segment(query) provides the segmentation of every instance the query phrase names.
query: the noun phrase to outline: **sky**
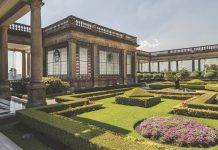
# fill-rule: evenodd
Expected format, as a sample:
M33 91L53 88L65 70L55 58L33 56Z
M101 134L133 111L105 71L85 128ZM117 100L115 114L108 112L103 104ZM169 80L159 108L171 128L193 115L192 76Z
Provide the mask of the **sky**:
M138 37L138 42L141 46L138 48L147 51L154 51L178 48L211 44L218 44L218 21L217 17L218 11L218 0L44 0L45 5L42 8L42 26L44 27L62 19L70 15L72 15L118 30ZM29 24L31 16L27 15L19 20L19 22Z
M129 34L138 37L138 44L140 44L139 49L150 52L155 51L203 45L216 44L218 43L218 21L217 17L218 11L218 0L44 0L45 5L42 8L42 26L45 27L70 15L73 15L86 20ZM17 21L21 23L30 24L30 15L28 14Z

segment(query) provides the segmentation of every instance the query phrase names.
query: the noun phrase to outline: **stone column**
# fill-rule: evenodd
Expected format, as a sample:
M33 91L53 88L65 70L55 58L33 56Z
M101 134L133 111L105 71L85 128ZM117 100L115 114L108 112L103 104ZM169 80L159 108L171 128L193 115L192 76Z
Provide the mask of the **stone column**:
M71 85L75 86L75 82L77 78L76 77L76 58L77 44L76 40L72 39L70 39L69 41L68 39L68 44L69 60L69 79L71 83Z
M24 52L22 52L22 78L26 78L26 53Z
M31 77L31 63L30 60L31 62L31 57L30 53L27 53L27 76L30 77Z
M133 56L133 72L134 82L137 83L138 83L137 74L137 68L138 64L136 63L138 63L137 58L137 52L135 52Z
M30 84L28 88L28 100L27 107L33 107L43 105L47 104L46 103L46 92L45 85L42 81L43 71L43 58L42 39L41 19L41 11L42 1L40 0L30 0L31 14L31 80Z
M98 73L99 69L98 64L98 51L97 44L93 44L92 47L92 65L91 63L92 69L92 83L94 88L96 85L96 83L95 82L98 77Z
M193 58L192 63L192 71L195 71L195 60Z
M127 58L126 50L123 50L122 52L122 56L121 63L122 61L122 65L121 69L122 67L122 72L123 84L126 85L127 83L126 84L127 71L127 67L126 56Z
M8 27L0 27L0 98L5 99L11 100L10 99L11 95L10 90L10 84L8 80Z
M151 71L151 61L147 62L149 63L149 67L148 65L149 69L148 67L150 73Z
M168 71L171 71L171 62L172 61L168 60Z
M178 61L176 61L176 70L178 73L179 70Z
M160 70L160 62L158 60L157 65L158 69L157 71L159 74Z
M201 59L198 59L198 71L201 71Z

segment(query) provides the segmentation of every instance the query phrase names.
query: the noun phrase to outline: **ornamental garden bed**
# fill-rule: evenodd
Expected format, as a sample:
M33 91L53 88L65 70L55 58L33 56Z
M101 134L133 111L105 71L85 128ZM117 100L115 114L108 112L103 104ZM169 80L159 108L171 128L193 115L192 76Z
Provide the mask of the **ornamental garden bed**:
M152 94L148 92L143 89L139 88L135 88L126 92L122 95L116 97L115 99L115 103L124 105L137 106L143 107L148 108L146 107L151 107L159 103L161 100L159 96Z
M176 145L176 146L191 147L208 147L213 146L218 144L218 131L214 129L203 124L202 124L190 119L182 118L168 117L170 118L148 118L137 124L135 128L138 133L144 137L153 140L155 140L162 143Z

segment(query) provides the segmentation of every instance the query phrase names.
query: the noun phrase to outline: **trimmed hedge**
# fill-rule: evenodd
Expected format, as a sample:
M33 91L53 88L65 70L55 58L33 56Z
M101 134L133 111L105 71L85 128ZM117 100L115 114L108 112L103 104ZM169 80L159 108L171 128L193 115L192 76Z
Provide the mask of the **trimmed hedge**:
M130 97L122 96L118 96L115 98L115 102L118 104L128 105L133 106L138 106L148 108L146 107L151 107L157 104L161 101L160 97Z
M205 85L207 83L203 81L198 79L194 79L189 81L188 80L187 84L196 85Z
M60 142L65 145L71 149L84 150L106 150L110 149L131 150L135 149L139 150L154 149L152 150L159 149L164 149L164 146L158 146L154 144L145 144L142 142L138 142L134 140L130 140L126 137L117 136L111 132L105 131L94 126L87 125L77 121L63 117L58 116L45 113L46 112L39 111L35 109L28 109L22 110L17 112L17 116L19 120L23 123L36 130L44 134L52 139Z
M74 108L71 108L55 112L52 114L61 115L67 117L69 117L75 115L81 114L83 113L92 111L97 110L102 108L103 104L87 104L89 105L85 105Z
M188 104L188 106L187 104L188 108L201 109L207 110L218 111L218 105L210 104Z
M131 90L125 92L124 95L128 97L153 97L153 94L150 93L141 88L135 88Z
M209 84L205 86L206 91L207 90L216 91L218 92L218 84Z
M149 84L149 88L154 89L161 89L173 87L176 85L172 84L168 84L156 83L155 83L151 83L153 84Z
M217 93L215 92L208 92L196 98L191 101L190 102L190 103L195 104L201 104L205 103L209 104L213 102L217 96Z
M197 109L190 108L184 107L175 107L172 112L173 113L178 115L182 115L195 117L208 118L214 119L218 119L218 111L205 110Z
M163 94L162 93L161 98L173 99L180 100L186 100L193 97L192 95L168 95Z
M180 87L184 89L185 88L197 90L205 90L205 85L201 85L187 84L180 84Z
M157 91L151 90L153 91L149 91L150 93L159 94L175 95L201 95L205 93L195 92L176 92L172 91L174 92L170 91Z

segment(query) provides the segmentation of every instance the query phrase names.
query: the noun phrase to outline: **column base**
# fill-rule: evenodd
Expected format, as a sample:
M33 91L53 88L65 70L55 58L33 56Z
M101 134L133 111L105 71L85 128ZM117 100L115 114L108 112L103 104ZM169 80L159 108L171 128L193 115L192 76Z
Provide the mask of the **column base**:
M28 100L26 108L27 106L27 108L40 106L48 104L46 102L46 88L44 83L30 83L30 85L28 87Z
M3 82L0 82L0 98L7 100L10 100L11 96L10 87L10 83L7 81Z

